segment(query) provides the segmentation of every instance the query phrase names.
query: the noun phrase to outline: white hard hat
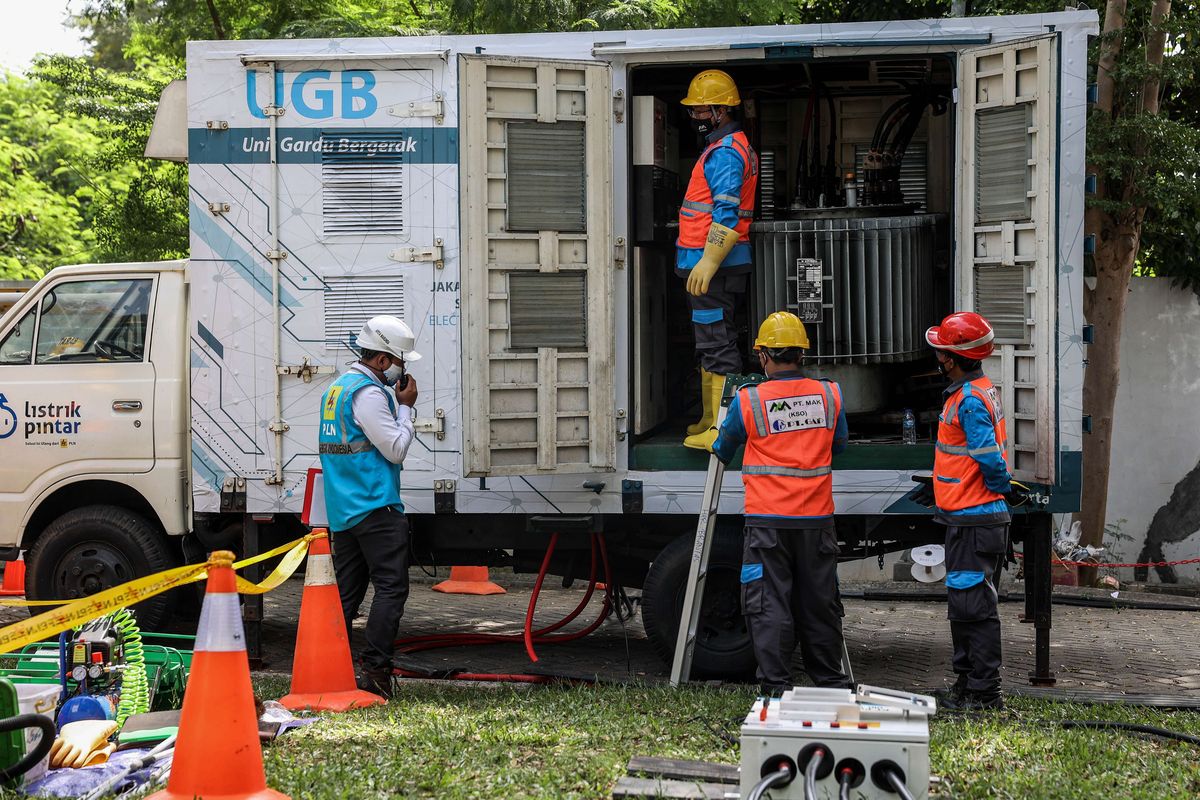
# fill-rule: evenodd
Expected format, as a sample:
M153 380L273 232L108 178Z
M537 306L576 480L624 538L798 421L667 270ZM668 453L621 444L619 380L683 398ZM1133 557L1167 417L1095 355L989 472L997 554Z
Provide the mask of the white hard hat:
M356 340L356 345L361 348L388 353L407 362L412 362L420 359L421 355L412 349L415 345L415 337L410 327L402 320L394 316L382 315L368 319Z

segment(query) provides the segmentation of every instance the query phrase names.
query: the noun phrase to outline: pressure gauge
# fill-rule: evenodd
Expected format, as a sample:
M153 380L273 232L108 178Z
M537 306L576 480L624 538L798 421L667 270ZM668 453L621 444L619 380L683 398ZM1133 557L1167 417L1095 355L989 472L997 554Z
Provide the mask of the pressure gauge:
M95 663L88 667L87 672L88 677L94 680L96 680L102 677L104 673L104 665Z
M83 682L86 678L88 674L88 668L84 665L77 665L72 668L71 673L72 679L79 683Z

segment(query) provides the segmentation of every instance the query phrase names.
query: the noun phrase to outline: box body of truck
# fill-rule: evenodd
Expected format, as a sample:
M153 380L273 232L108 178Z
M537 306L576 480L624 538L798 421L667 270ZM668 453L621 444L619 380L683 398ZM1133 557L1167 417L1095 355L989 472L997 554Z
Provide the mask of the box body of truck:
M221 488L229 477L245 478L248 512L297 511L305 472L312 466L319 400L330 378L354 359L353 337L367 316L391 312L411 322L425 358L411 366L420 388L418 437L403 470L404 501L412 513L433 513L437 484L459 513L623 513L622 484L640 482L642 513L695 514L703 458L657 458L644 437L666 423L692 359L689 346L675 346L662 308L677 300L670 233L655 237L655 190L645 191L641 167L650 166L662 181L686 182L675 111L689 76L705 66L727 68L740 84L755 147L773 156L775 192L756 212L757 253L751 324L778 307L800 310L790 256L825 258L818 280L816 372L842 376L848 407L884 417L890 411L872 372L905 382L930 365L920 332L952 309L975 309L994 320L999 347L984 369L1001 388L1015 475L1048 488L1056 510L1076 508L1081 442L1083 204L1086 36L1095 31L1094 14L1072 14L822 26L355 40L192 43L188 63L188 148L192 204L192 452L196 512L219 511ZM839 173L861 167L879 116L916 83L945 86L949 107L922 119L902 171L908 207L838 219L835 207L790 214L789 169L789 137L813 92L814 72L837 97L814 101L833 110ZM914 450L885 435L858 443L852 420L852 445L834 479L839 513L887 513L910 486L910 472L931 462L928 437ZM721 510L740 513L739 477L730 474ZM279 308L279 358L273 350L275 299ZM828 120L811 148L829 143Z

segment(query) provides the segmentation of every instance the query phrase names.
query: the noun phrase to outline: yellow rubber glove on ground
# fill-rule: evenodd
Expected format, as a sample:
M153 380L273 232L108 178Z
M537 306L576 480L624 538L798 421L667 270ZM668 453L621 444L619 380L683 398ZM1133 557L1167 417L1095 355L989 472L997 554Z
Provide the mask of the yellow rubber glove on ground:
M105 747L108 738L118 730L117 722L109 720L80 720L63 726L53 744L49 756L51 768L72 767L82 767L93 753Z
M737 243L739 237L735 230L714 222L710 227L701 259L690 271L687 283L687 290L693 297L707 294L710 282L717 272L721 264Z

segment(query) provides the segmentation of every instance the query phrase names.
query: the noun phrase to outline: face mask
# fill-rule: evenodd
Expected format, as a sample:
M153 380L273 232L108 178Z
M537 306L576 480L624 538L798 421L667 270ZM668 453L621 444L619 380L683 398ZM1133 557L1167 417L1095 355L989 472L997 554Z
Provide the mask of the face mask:
M388 386L394 386L404 374L404 367L392 363L383 374L383 381Z
M690 123L693 130L698 137L706 137L713 129L711 119L690 119Z
M692 128L697 135L702 138L706 136L717 128L722 122L722 120L717 119L716 115L710 111L710 115L706 118L702 119L697 119L689 116L689 121Z

